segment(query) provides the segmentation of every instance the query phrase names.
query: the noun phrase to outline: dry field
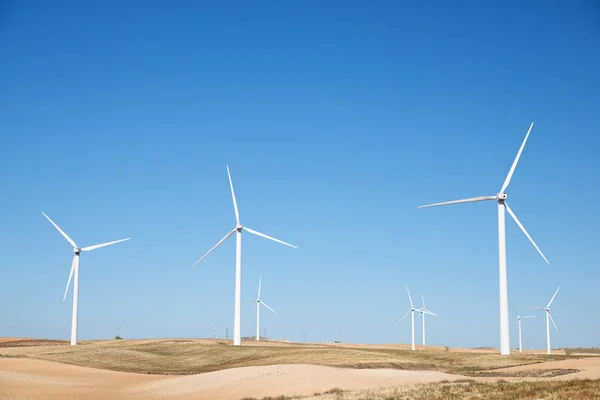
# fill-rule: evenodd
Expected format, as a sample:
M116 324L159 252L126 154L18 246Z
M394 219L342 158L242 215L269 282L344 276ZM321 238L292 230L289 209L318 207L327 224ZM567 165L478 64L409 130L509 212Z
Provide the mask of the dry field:
M375 389L350 392L337 389L330 390L326 393L305 398L305 400L451 400L477 400L481 399L500 400L534 399L545 400L577 400L600 399L600 379L573 380L534 382L529 381L519 382L478 382L471 380L436 383L422 385Z
M240 400L245 397L261 399L266 396L309 396L327 392L316 399L381 399L462 398L535 399L589 398L588 393L599 393L600 357L562 354L550 356L528 353L501 357L492 349L461 350L429 347L413 352L403 345L306 344L265 342L245 342L243 347L235 347L225 341L201 339L174 339L122 341L85 341L75 347L60 341L1 338L0 343L0 399L43 395L35 398L73 398L100 399L109 398L142 399L151 398L174 399L196 398ZM539 393L540 397L528 397L527 393ZM502 394L517 393L516 397L507 397ZM511 382L498 383L498 378ZM362 389L375 390L366 393ZM571 392L581 397L572 397Z

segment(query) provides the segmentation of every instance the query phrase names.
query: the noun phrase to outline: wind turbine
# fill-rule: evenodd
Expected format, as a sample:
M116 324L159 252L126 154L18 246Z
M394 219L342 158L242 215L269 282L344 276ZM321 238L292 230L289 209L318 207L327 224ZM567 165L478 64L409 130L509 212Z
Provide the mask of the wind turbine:
M426 345L425 336L426 338L425 331L425 314L428 314L433 316L437 316L438 315L434 313L426 308L424 300L423 294L421 295L422 299L422 308L418 309L419 313L418 317L422 317L422 343L424 347Z
M229 232L214 246L191 267L193 268L230 237L234 233L236 233L236 267L235 290L234 319L234 345L241 345L241 269L242 265L241 261L242 241L242 231L246 231L253 234L282 244L297 249L297 247L246 227L241 224L231 176L228 166L227 169L236 219L236 226Z
M505 355L510 355L510 341L509 322L508 301L506 259L505 211L506 210L546 262L549 262L506 202L507 194L505 193L526 143L533 126L532 122L523 142L503 184L499 193L494 196L484 196L444 202L420 206L417 208L422 208L454 204L494 200L498 202L498 232L499 254L499 286L500 320L500 354Z
M555 328L558 333L559 331L551 315L550 310L550 306L554 300L560 288L559 286L558 288L547 305L546 307L526 307L524 308L537 309L544 310L546 313L546 323L547 345L547 354L549 355L551 354L550 335L550 326L549 324L551 320Z
M260 300L261 284L262 277L259 278L259 283L257 299L250 302L249 304L256 303L257 314L256 333L256 341L260 340L259 330L260 320L260 305L262 305L274 313L277 314L277 312L270 307L265 303Z
M75 242L44 213L42 213L48 220L74 248L74 256L71 269L63 299L64 303L72 279L74 275L73 304L72 318L71 341L71 345L77 345L78 317L78 312L79 268L80 263L79 261L80 253L83 251L89 251L128 240L131 238L128 238L119 240L81 248L78 247Z
M398 321L396 325L400 323L409 313L411 313L412 327L412 334L411 338L412 347L411 345L412 350L415 350L415 319L414 312L421 312L421 309L418 309L414 307L410 293L408 286L406 286L407 291L411 307L403 317Z
M535 316L520 316L517 311L513 309L517 316L518 333L519 337L519 352L522 352L522 332L521 327L522 319L526 319L535 318Z

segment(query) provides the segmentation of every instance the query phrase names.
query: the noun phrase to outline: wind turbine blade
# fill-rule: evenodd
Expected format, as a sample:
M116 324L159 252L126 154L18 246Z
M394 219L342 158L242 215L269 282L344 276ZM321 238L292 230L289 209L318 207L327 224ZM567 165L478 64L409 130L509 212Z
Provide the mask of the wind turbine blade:
M60 227L53 222L45 213L42 213L49 221L61 234L74 248L77 248L77 246L75 242L63 231L62 231Z
M544 310L547 308L543 307L536 307L530 306L526 306L522 308L535 309Z
M412 300L408 286L406 285L407 290L410 303L411 307L411 309L414 308Z
M81 251L89 251L97 249L103 247L118 243L132 239L130 238L125 238L127 239L123 239L115 241L105 243L81 248Z
M438 315L433 312L429 310L425 309L423 312L430 315L434 316L438 317L436 316Z
M258 294L257 299L260 299L261 286L262 276L260 276L259 281Z
M521 155L527 141L530 133L532 129L534 123L532 122L526 135L524 140L512 165L500 191L500 193L504 193L510 182L513 174Z
M194 267L210 254L213 251L227 239L236 231L235 227L233 230L229 232L214 246L201 258L192 266L192 268Z
M552 315L548 312L549 317L555 328L558 333L559 331L559 330L556 325L554 320L553 319Z
M293 248L297 249L299 248L295 246L280 240L274 238L256 231L246 227L243 227L243 229L250 233L254 234L273 241L280 243Z
M67 284L63 298L63 302L65 301L68 290L74 273L75 267L76 269L76 264L78 260L78 256L76 255L75 255L72 262L72 268L71 268Z
M258 302L258 298L257 300L253 300L248 303L249 304L257 303Z
M519 318L523 319L536 318L534 317L536 316L523 316Z
M265 303L261 301L260 304L261 304L267 308L271 311L276 314L278 314L277 312L270 307Z
M229 180L232 196L233 203L235 212L236 220L237 225L241 224L240 223L239 213L233 186L230 171L228 165L227 167L226 165L228 174Z
M549 308L555 298L557 294L560 289L560 287L558 287L557 291L556 291L548 304L546 308Z
M492 200L496 200L496 196L482 196L478 197L470 198L465 199L449 201L437 203L430 204L426 205L418 206L418 208L426 208L430 207L447 205L464 203L473 202L485 201Z
M409 311L408 310L406 314L404 314L404 316L395 324L397 325L412 311L412 307Z
M504 202L504 205L506 209L511 216L526 236L533 245L538 252L549 265L549 262L532 238L518 219L514 213L510 208L506 202Z
M418 314L416 318L418 320L424 312L421 310L417 310L418 312Z
M424 298L423 294L421 294L422 300L422 305L423 309L426 309L425 302L424 303Z
M512 308L513 312L514 311L518 318L520 318L520 316L516 310L517 309Z

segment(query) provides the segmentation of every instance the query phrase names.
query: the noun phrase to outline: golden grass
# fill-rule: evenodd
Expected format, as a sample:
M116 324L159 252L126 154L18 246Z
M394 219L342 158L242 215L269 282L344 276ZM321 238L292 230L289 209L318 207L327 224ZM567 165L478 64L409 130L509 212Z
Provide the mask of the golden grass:
M90 367L137 373L187 375L240 367L285 364L310 364L354 368L391 368L413 370L434 370L464 375L470 375L506 367L561 360L569 357L565 356L523 355L500 356L496 354L472 352L447 352L431 350L414 351L383 348L351 348L321 345L299 345L295 344L235 346L223 343L211 343L206 341L184 340L157 340L155 341L122 341L89 343L74 347L68 346L56 346L5 348L0 348L0 354L34 358Z
M468 381L448 383L438 383L413 386L351 392L340 392L318 395L304 399L325 400L441 400L518 400L587 400L600 399L600 379L592 379L579 380L507 382L502 381L496 382L482 382Z

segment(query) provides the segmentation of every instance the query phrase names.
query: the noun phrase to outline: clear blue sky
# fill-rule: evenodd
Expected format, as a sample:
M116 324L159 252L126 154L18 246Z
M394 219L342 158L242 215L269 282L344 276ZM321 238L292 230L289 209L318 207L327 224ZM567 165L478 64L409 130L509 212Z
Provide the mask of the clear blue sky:
M62 303L73 250L40 213L45 212L82 246L132 236L131 241L82 255L80 283L80 338L110 338L120 322L123 337L204 337L233 328L234 240L229 241L193 270L190 266L235 224L225 165L230 165L244 225L300 246L298 251L249 235L243 236L243 335L253 335L256 311L246 303L255 298L259 275L263 275L263 299L280 314L263 313L262 323L270 337L307 340L406 343L411 339L409 322L393 327L409 306L404 286L408 283L415 298L424 292L428 307L440 315L429 319L429 343L453 346L498 346L497 208L493 202L420 210L419 204L482 195L494 195L500 188L531 120L536 123L508 191L509 203L552 263L547 266L512 220L506 220L510 306L545 305L558 285L562 286L552 311L561 333L553 332L552 346L599 346L600 336L597 246L600 239L597 210L600 140L600 9L594 1L477 2L353 1L158 2L0 1L0 169L2 173L0 248L0 335L69 338L72 296ZM545 321L541 314L524 324L525 347L544 347ZM511 317L511 344L516 347L516 323Z

